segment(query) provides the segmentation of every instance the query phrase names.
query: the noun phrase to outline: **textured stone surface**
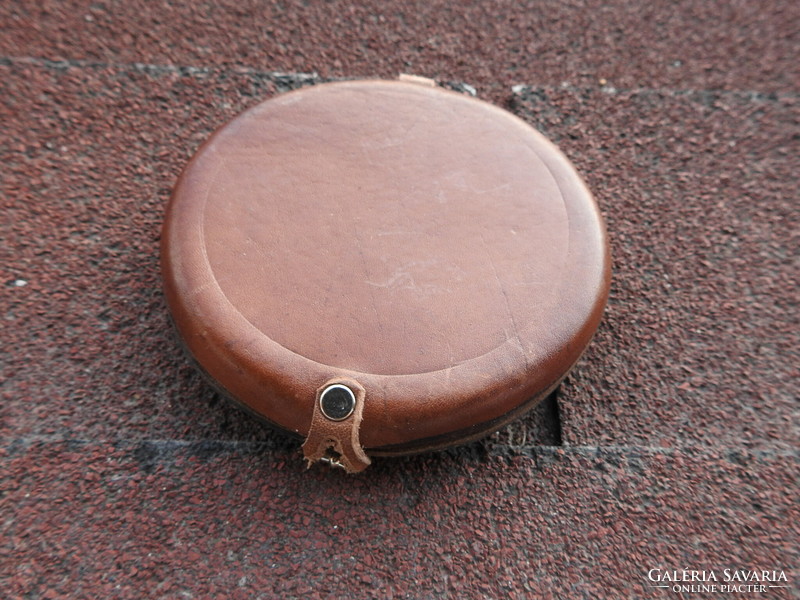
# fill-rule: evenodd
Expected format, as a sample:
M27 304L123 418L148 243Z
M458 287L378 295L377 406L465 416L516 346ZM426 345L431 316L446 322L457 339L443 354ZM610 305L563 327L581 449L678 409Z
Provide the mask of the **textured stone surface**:
M0 581L11 597L71 597L394 598L664 598L665 592L648 588L647 571L658 566L685 565L773 565L783 563L796 549L800 509L788 490L798 479L797 456L740 452L687 453L679 451L537 449L524 454L464 452L377 462L367 475L355 477L319 469L305 472L294 455L269 452L254 444L167 444L37 443L3 448L6 473L4 507L13 506L14 518L0 537ZM775 590L769 598L790 598L786 590ZM775 487L765 491L764 479Z
M600 78L626 88L649 87L751 89L770 91L796 87L800 71L796 55L800 29L800 9L796 3L779 0L754 2L671 0L645 2L591 0L528 2L498 0L465 3L434 0L426 2L334 1L243 2L235 0L190 3L130 1L23 1L3 3L0 17L9 27L0 30L0 52L10 55L98 61L196 65L241 65L269 70L314 71L329 77L376 76L393 77L403 71L441 79L466 81L495 94L517 83L596 84Z
M562 419L564 442L580 444L643 444L651 446L716 445L759 447L799 447L800 431L797 408L800 335L798 311L800 224L793 174L800 172L800 105L796 94L775 94L593 90L536 88L520 90L512 103L516 111L556 141L584 175L604 211L612 245L614 276L608 312L593 347L562 391Z

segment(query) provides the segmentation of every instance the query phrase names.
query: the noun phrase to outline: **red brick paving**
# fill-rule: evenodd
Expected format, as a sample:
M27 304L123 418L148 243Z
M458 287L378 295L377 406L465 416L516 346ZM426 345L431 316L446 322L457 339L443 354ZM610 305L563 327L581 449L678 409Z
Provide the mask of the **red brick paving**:
M0 109L5 135L1 136L3 364L0 415L0 586L10 598L178 597L307 598L656 598L681 596L645 586L649 568L785 568L791 584L762 598L800 597L798 510L798 217L796 185L800 131L799 88L800 4L775 2L515 3L298 3L183 5L172 3L4 3L0 13ZM438 455L381 461L357 479L321 469L303 471L296 441L274 434L220 400L188 365L170 331L159 283L157 246L164 205L178 172L202 140L228 117L297 81L274 76L273 71L319 72L323 76L391 76L402 70L477 85L482 96L506 105L558 143L585 176L607 218L616 268L609 311L588 354L549 404L483 442Z

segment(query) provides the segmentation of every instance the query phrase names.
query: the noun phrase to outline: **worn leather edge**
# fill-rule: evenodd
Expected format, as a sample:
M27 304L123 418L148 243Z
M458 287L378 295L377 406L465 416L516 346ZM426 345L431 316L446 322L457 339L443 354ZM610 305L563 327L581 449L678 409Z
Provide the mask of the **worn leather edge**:
M356 473L362 471L372 463L360 444L359 435L366 395L366 389L351 378L337 377L328 381L316 391L311 425L302 449L309 468L318 461L327 462L332 465L342 467L349 473ZM322 411L320 402L322 394L328 387L337 384L345 386L352 391L356 401L352 413L347 417L338 421L329 419Z
M496 419L476 424L472 427L449 433L445 435L417 440L400 445L385 446L362 449L368 457L389 457L409 456L422 453L438 451L480 440L525 415L556 390L580 360L582 354L562 377L558 379L541 393L533 396L512 411ZM182 338L170 316L170 320L175 338L194 368L200 373L206 383L232 406L236 407L264 424L277 433L293 440L301 440L306 439L300 434L283 428L238 399L215 380L196 359ZM319 396L316 397L315 406L319 404ZM341 378L341 382L353 380Z
M433 451L443 450L451 447L465 444L482 439L525 415L556 390L580 360L580 356L567 371L542 392L531 397L511 411L495 419L477 424L470 428L451 432L446 435L417 440L410 443L366 449L371 456L381 457L404 456Z

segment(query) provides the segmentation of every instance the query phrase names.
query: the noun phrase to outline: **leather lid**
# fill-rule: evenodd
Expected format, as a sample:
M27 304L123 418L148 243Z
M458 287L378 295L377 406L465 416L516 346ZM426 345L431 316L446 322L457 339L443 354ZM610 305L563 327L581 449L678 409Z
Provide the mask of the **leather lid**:
M191 160L176 185L165 222L161 248L165 291L177 327L193 357L222 388L271 422L306 437L321 385L338 378L356 381L365 391L360 420L360 444L371 453L413 450L457 441L498 426L557 384L580 356L598 325L609 289L609 259L603 223L591 195L564 155L522 120L493 105L442 89L391 81L356 81L319 85L281 95L251 108L214 133Z

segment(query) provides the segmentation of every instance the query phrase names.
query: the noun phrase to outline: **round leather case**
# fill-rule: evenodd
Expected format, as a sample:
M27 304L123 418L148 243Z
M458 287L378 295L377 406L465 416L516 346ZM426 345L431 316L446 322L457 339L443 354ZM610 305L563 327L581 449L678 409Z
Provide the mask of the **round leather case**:
M609 292L609 257L603 222L590 193L565 157L532 127L502 109L462 94L402 81L352 81L313 86L278 96L251 108L215 132L188 163L173 192L161 238L165 292L175 324L191 355L220 388L269 422L305 438L304 453L310 463L322 458L356 472L370 463L369 456L399 454L442 447L483 436L525 412L557 386L585 349L598 325Z

